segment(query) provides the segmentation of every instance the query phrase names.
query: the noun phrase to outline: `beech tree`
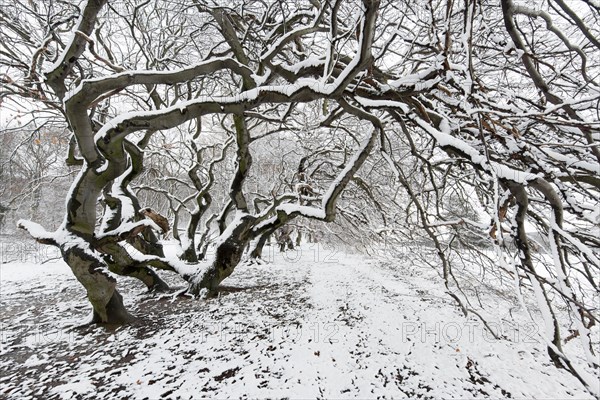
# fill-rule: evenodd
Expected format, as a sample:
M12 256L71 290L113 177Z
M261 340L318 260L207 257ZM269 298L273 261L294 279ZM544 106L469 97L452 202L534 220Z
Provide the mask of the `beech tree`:
M516 292L533 292L546 325L545 337L551 359L590 386L566 356L556 306L561 303L567 308L590 366L598 367L589 331L598 321L598 233L600 61L599 7L591 1L436 0L417 2L368 0L344 1L231 1L227 2L152 0L142 2L89 0L76 4L17 1L0 9L2 25L3 107L13 101L37 118L63 118L73 135L67 163L81 169L66 197L65 222L53 233L28 220L18 223L40 242L56 246L89 295L95 322L121 323L131 319L122 302L115 275L136 277L150 288L166 288L154 269L171 270L186 279L190 295L214 291L234 271L246 249L298 217L331 223L337 216L377 237L414 239L403 227L417 225L434 247L448 292L466 314L475 312L453 271L454 256L466 248L516 282ZM285 160L295 172L281 175L257 191L248 189L255 155L279 134L295 143L301 151ZM167 200L183 250L179 259L165 255L157 235L162 229L139 214L141 198L153 194ZM174 168L162 173L164 186L145 183L152 155L172 160L152 168ZM204 261L203 242L211 224L220 226L213 256ZM371 205L369 212L350 205ZM233 160L227 183L221 182ZM549 256L535 255L540 246ZM544 238L535 244L531 233ZM180 235L179 223L188 223Z

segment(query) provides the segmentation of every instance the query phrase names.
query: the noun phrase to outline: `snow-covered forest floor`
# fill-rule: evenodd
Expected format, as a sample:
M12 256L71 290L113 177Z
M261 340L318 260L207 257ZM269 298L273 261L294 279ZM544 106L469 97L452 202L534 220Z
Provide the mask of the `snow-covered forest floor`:
M80 326L90 312L83 289L61 260L40 264L19 261L3 264L0 268L2 341L0 361L0 398L174 398L418 398L533 398L542 399L591 398L575 378L553 367L534 326L523 311L516 308L491 310L505 339L495 340L476 317L463 317L433 269L408 262L370 258L346 251L333 252L316 245L307 245L284 254L270 252L271 262L261 265L241 264L229 279L218 298L196 299L149 294L135 281L128 280L119 285L128 306L139 318L134 324L110 330L104 327ZM174 288L183 288L184 282L174 275L163 275ZM502 294L481 290L489 305Z

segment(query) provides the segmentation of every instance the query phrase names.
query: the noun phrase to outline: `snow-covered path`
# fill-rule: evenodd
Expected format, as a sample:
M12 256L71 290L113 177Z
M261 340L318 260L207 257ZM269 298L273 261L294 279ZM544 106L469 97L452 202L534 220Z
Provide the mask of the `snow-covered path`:
M0 367L0 396L11 398L127 397L132 398L358 398L503 398L591 398L570 375L551 366L542 346L523 325L519 336L510 341L494 339L477 319L465 318L448 297L433 271L400 262L387 263L351 254L335 254L313 247L303 247L300 251L272 254L273 262L263 265L242 265L228 281L219 298L204 300L161 298L147 294L132 280L121 286L129 305L141 319L132 325L112 331L97 327L75 328L72 321L84 319L87 309L81 288L61 261L44 267L28 264L10 264L1 266L2 343ZM45 267L52 272L52 279L42 280ZM54 294L59 281L60 294Z

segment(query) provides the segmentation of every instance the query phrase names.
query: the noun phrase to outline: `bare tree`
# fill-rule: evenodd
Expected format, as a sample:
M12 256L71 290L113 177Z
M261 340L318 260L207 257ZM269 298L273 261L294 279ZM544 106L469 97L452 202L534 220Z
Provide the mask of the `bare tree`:
M88 294L97 322L119 323L130 319L109 271L139 278L150 288L164 286L152 268L178 271L189 283L188 293L212 292L232 273L250 242L268 236L297 217L331 223L338 213L349 224L364 226L372 217L382 221L388 232L396 228L391 212L398 207L406 225L417 224L436 249L443 279L449 292L466 314L475 313L454 275L452 257L467 232L494 246L496 256L472 249L491 265L501 259L510 261L505 273L520 281L517 290L534 292L549 330L545 333L550 357L556 365L567 369L593 390L565 355L554 295L568 307L590 365L598 367L588 331L600 318L591 302L598 293L598 202L600 153L598 137L599 68L598 9L593 3L542 0L528 3L449 0L410 2L368 0L323 2L228 2L221 5L198 1L148 0L142 3L90 0L74 5L17 2L2 9L3 98L27 100L67 121L75 139L69 161L82 167L67 197L68 205L63 225L54 233L26 220L19 224L40 242L57 246ZM130 184L144 176L144 165L161 135L164 139L165 187L152 187L176 222L188 220L183 255L196 269L165 256L154 234L161 228L139 215L140 203ZM257 148L271 138L294 136L303 150L285 160L295 171L282 170L277 187L249 190ZM194 240L200 223L220 225L214 257L203 263ZM533 260L529 225L546 238L548 257L542 259L543 273ZM233 165L225 197L219 195L213 171ZM200 141L218 128L222 138L207 144L216 151L209 158ZM308 133L322 136L323 150L301 140ZM368 218L351 204L373 204L374 210ZM145 254L142 258L129 251L126 241ZM97 217L97 203L104 199L103 218ZM387 169L384 176L364 165ZM489 220L484 221L475 206L484 210ZM516 253L508 245L508 237L516 244ZM404 197L392 195L402 188ZM466 200L471 206L455 207ZM367 160L376 147L378 155Z

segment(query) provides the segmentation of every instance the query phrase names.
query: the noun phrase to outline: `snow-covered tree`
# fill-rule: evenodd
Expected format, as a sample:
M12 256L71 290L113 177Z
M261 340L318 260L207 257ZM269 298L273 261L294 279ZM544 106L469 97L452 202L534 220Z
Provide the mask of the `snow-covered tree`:
M556 365L568 369L588 386L565 354L555 306L561 301L569 311L589 363L598 367L588 330L598 322L599 222L600 155L598 113L600 68L599 7L590 1L539 0L531 2L466 0L400 1L230 1L226 2L150 0L144 2L89 0L76 4L57 2L16 2L1 8L4 108L9 101L34 111L35 118L63 117L75 139L67 162L82 168L67 196L64 224L53 233L30 221L19 222L38 241L60 247L64 258L87 291L97 322L119 323L130 319L116 287L115 274L137 277L151 288L165 286L153 269L176 271L189 282L189 293L213 292L238 264L247 246L297 218L332 222L337 214L380 235L396 231L394 212L401 213L404 226L417 224L436 250L448 291L467 313L473 312L455 284L451 257L453 238L477 238L478 254L485 254L480 242L485 239L497 252L487 260L500 264L519 283L518 290L534 292L546 323L548 352ZM167 203L176 222L188 221L185 236L180 238L188 264L165 255L156 235L162 229L140 215L140 197L151 193ZM271 155L273 164L286 166L277 177L269 176L257 190L253 190L254 155L265 156L269 141L275 138L295 144ZM193 239L202 222L221 225L213 257L203 263ZM546 238L540 244L549 256L534 260L531 236L533 232ZM147 183L152 157L164 184ZM357 205L369 203L374 207L367 217ZM232 166L226 185L221 180ZM226 187L227 197L217 189Z

